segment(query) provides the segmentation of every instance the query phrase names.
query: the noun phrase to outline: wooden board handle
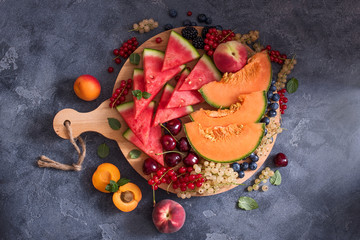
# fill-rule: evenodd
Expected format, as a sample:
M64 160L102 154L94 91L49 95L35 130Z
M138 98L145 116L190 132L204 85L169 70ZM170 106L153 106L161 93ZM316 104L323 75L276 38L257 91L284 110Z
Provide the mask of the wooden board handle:
M120 131L113 130L108 123L108 118L114 118L119 120L123 126L124 125L122 118L116 110L109 107L110 100L106 100L97 108L91 112L83 113L78 112L72 109L64 109L58 112L54 118L53 123L53 127L57 135L65 139L69 138L64 125L64 121L70 121L74 137L78 137L82 133L90 131L97 132L110 139L118 141L122 138Z

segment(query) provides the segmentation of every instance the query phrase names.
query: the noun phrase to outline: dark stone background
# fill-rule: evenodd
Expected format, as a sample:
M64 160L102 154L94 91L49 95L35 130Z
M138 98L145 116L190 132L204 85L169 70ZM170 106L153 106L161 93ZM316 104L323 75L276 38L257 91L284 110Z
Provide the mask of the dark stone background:
M0 212L0 239L243 239L360 239L360 167L359 163L360 147L360 63L359 59L360 33L360 1L179 1L152 0L148 1L94 1L86 0L46 1L34 0L24 1L0 0L0 121L1 125ZM157 200L171 198L182 204L187 212L187 219L183 228L176 234L168 235L158 233L151 220L152 194L147 184L126 162L116 143L94 133L86 133L88 151L84 170L78 173L36 168L35 161L41 153L62 162L71 163L78 157L69 142L58 137L52 129L52 119L57 112L67 107L85 112L95 109L101 102L110 97L119 66L115 66L115 73L109 74L106 70L112 63L112 49L131 36L135 36L142 42L161 31L166 22L179 27L188 10L193 11L193 20L198 13L205 13L213 18L213 22L243 33L256 29L260 31L261 42L290 55L296 54L298 63L291 75L300 80L300 87L296 93L289 95L289 108L283 118L283 127L287 129L279 137L272 154L282 151L291 159L289 166L281 170L284 182L278 187L271 186L268 192L245 192L242 186L217 196L182 200L163 191L157 191ZM101 194L92 187L91 176L98 165L103 162L96 154L97 146L104 142L110 146L111 153L105 160L118 166L123 176L130 178L142 189L143 199L135 211L128 213L119 212L112 203L110 195ZM91 74L100 80L102 87L101 95L96 101L86 102L78 99L71 89L75 78L82 74ZM133 23L151 17L160 22L160 28L142 35L128 31ZM239 196L250 196L257 200L261 208L253 211L242 211L235 206ZM174 20L166 12L174 7L180 15ZM270 159L266 165L272 166Z

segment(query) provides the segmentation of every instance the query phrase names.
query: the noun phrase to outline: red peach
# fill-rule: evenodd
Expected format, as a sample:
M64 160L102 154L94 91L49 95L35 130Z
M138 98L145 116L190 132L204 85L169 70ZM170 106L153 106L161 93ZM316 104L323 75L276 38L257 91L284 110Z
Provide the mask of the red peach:
M96 99L100 95L101 87L99 81L94 77L90 75L80 75L76 80L73 87L74 90L76 95L81 99L87 101L91 101Z
M236 41L230 41L225 43L221 43L216 49L213 55L214 62L217 68L222 72L236 72L243 68L247 61L247 51L246 47L242 44Z
M166 199L157 203L154 208L152 215L153 222L157 229L162 233L172 233L176 232L180 230L184 224L186 218L186 214L184 208L178 203L172 200Z

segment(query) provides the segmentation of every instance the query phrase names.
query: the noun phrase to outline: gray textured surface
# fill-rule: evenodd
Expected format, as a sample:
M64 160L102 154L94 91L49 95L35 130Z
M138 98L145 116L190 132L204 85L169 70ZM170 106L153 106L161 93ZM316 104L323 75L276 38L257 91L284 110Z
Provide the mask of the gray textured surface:
M298 63L292 75L300 80L300 89L289 97L289 108L284 116L283 125L288 130L279 136L273 154L280 151L287 154L290 160L289 166L281 170L284 183L265 192L246 193L242 186L218 196L181 200L162 191L157 192L157 199L171 198L181 203L187 212L187 219L184 227L170 238L186 239L360 239L360 167L359 163L360 147L360 63L359 59L360 45L360 5L358 1L273 1L266 3L259 1L164 1L92 1L88 0L44 1L22 1L0 0L0 128L1 132L0 205L0 239L168 239L169 235L159 234L153 225L151 218L151 192L146 183L127 163L115 143L95 133L86 133L88 152L84 170L78 173L36 168L35 160L41 153L69 164L77 157L68 141L60 139L52 130L52 119L59 110L68 107L85 112L93 109L110 96L116 74L109 74L105 71L111 63L112 49L131 36L136 36L141 42L161 31L161 27L147 34L141 35L127 32L132 23L151 17L159 21L161 26L169 22L178 27L189 9L196 15L202 12L212 16L214 23L233 28L242 33L256 29L260 31L262 41L287 54L297 54ZM99 193L91 185L91 176L97 165L103 162L96 155L96 147L104 141L111 147L111 155L105 160L118 166L123 176L131 178L142 189L143 199L137 209L130 213L122 213L116 210L109 195ZM100 79L103 90L100 96L95 102L85 102L78 99L72 91L73 80L80 74L90 74ZM257 210L246 212L236 208L236 201L241 195L254 197L261 207ZM173 20L167 16L168 8L176 8L180 16Z

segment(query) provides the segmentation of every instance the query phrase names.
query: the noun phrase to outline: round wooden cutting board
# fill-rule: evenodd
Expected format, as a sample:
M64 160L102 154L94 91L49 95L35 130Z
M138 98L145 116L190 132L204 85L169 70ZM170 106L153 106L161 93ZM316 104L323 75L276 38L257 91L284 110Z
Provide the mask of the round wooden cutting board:
M72 109L64 109L57 113L53 121L53 126L56 133L61 137L65 139L69 139L64 124L65 121L70 121L74 137L78 137L82 133L90 131L97 132L108 138L116 141L122 153L133 168L143 177L148 180L149 176L144 174L142 170L143 161L149 157L143 153L136 159L131 159L129 156L129 152L137 147L128 141L122 136L123 132L127 129L127 125L116 110L109 107L110 100L106 100L93 111L85 113L81 113ZM161 33L149 39L134 51L140 55L142 60L142 53L144 48L150 48L165 51L171 30ZM142 61L137 65L130 64L129 58L123 66L118 75L115 83L113 91L120 86L120 81L132 78L133 70L135 68L142 68ZM273 138L273 142L266 147L269 150L259 157L259 161L257 162L258 168L252 171L251 170L245 171L245 178L238 178L238 183L243 183L259 170L264 163L271 151L276 139L276 134ZM108 123L108 118L113 118L117 119L121 122L121 126L120 130L113 130ZM193 193L193 196L204 196L218 194L230 190L238 185L231 185L223 188L213 194L201 194ZM200 104L193 106L195 111L201 108L208 109L213 109L205 102ZM190 120L188 116L182 118L183 123L189 122ZM194 61L186 65L191 68L195 65L196 61ZM166 190L168 185L162 183L159 187ZM155 39L159 36L162 40L162 43L156 43ZM131 101L133 96L129 93L127 97L127 101ZM275 121L280 121L279 111L275 119ZM182 28L177 28L172 30L180 33ZM169 83L173 86L175 86L175 80L171 80ZM175 193L174 189L170 187L168 190L170 192ZM184 136L183 130L177 137L181 137ZM202 27L197 27L198 31L201 32ZM158 102L160 94L154 100ZM199 50L200 54L203 54L203 50ZM250 47L248 51L252 51Z

